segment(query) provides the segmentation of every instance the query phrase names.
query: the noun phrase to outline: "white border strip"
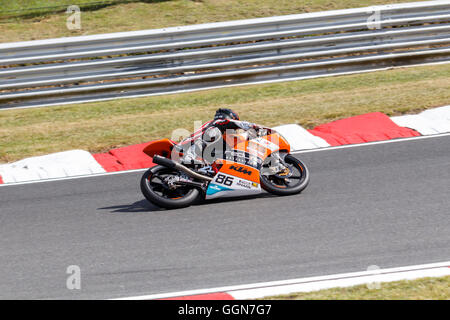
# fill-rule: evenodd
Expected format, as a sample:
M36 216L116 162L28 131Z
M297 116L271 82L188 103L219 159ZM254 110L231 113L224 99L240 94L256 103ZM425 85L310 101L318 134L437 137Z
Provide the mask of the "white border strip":
M291 152L291 154L299 154L316 152L342 149L358 147L401 142L405 142L426 139L437 138L441 137L450 136L450 133L443 133L434 135L420 136L408 138L400 138L389 140L371 142L356 144L343 145L339 146L311 149L296 151ZM139 169L122 171L101 173L97 174L75 176L42 180L28 181L23 182L11 183L0 184L0 188L10 186L14 186L28 184L39 183L68 180L85 178L105 176L122 174L139 172L143 172L149 169L147 168L143 169Z
M450 136L450 133L443 133L441 134L429 135L425 136L421 136L405 138L394 138L394 139L378 141L361 143L357 144L352 144L336 146L327 147L307 150L302 150L291 152L291 154L297 154L308 153L312 152L323 151L339 149L353 148L354 147L369 146L381 144L393 143L400 142L404 142L416 140L424 140L422 139L441 137Z
M127 173L142 172L148 170L148 168L143 169L127 170L123 171L109 172L94 174L83 175L66 177L57 178L53 178L42 180L27 181L21 182L17 182L0 184L0 189L1 187L14 186L21 185L38 183L51 182L58 181L71 180L84 178L97 177L105 176L122 174Z
M185 291L120 298L111 300L147 300L193 296L202 294L217 293L226 293L237 299L253 299L276 295L287 294L295 292L307 292L336 287L345 287L363 284L372 284L403 280L408 280L427 277L438 277L450 275L450 261L444 262L393 268L339 274L323 276L302 278L280 281L276 281L234 286L220 287L216 288Z

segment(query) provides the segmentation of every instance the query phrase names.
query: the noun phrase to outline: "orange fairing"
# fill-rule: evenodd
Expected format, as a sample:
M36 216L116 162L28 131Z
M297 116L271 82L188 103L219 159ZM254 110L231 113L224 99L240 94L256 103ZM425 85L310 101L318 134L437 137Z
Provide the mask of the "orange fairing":
M168 139L160 139L162 140L157 140L150 143L148 146L144 148L143 152L151 157L155 155L159 155L168 158L170 158L172 149L174 145L174 142Z
M232 146L237 150L248 152L257 156L263 159L269 156L272 152L280 150L289 153L290 151L290 145L282 136L277 133L272 133L272 134L262 137L250 140L245 140L238 136L227 137L227 143Z
M260 183L259 175L259 171L256 169L246 165L237 163L232 161L222 160L219 161L223 164L220 170L220 172L228 174L234 176L257 183Z
M280 151L284 151L288 153L290 153L291 150L290 145L281 135L277 133L274 133L269 136L269 137L273 137L268 140L273 141L278 141L279 149Z

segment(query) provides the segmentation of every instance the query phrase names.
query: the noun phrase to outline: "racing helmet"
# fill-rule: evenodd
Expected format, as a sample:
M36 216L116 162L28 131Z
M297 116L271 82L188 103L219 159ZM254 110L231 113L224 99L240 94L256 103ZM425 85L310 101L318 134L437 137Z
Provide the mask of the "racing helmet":
M238 114L232 110L227 108L219 108L216 112L214 118L214 120L221 119L225 119L240 120Z

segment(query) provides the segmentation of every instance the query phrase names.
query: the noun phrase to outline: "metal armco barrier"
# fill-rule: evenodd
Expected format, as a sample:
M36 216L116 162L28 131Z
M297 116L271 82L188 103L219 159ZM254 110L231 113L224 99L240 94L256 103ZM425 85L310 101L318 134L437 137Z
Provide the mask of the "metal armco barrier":
M23 42L0 44L0 109L57 105L181 92L240 85L293 80L372 71L395 67L450 62L450 0L441 0L293 15L130 32Z

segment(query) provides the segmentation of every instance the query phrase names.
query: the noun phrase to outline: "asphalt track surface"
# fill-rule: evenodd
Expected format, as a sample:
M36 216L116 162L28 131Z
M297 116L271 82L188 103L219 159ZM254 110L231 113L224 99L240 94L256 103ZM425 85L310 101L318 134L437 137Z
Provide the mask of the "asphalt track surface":
M57 298L72 299L110 298L188 290L365 270L372 264L384 268L445 261L450 259L450 136L439 137L298 154L310 168L311 180L309 187L300 195L285 197L265 195L256 198L211 202L179 210L160 210L144 201L139 189L139 179L142 173L129 173L69 180L0 187L0 298L49 299ZM66 284L68 265L78 265L81 269L81 290L67 290Z

